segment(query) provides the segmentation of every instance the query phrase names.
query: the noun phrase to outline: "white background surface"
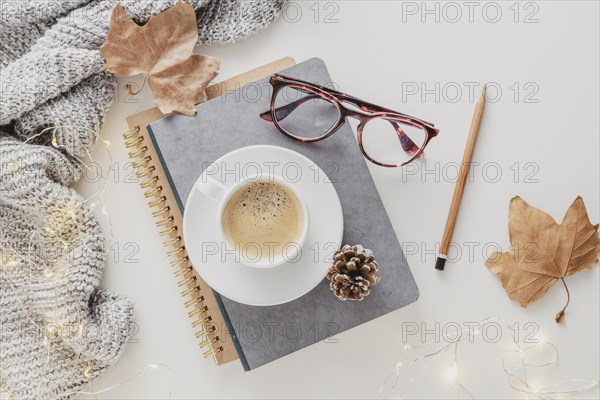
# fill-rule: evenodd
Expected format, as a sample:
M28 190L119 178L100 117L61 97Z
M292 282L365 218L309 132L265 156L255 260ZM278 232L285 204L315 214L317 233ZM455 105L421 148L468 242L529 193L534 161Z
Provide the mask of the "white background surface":
M286 16L256 36L233 45L197 49L223 60L219 81L289 54L299 62L314 56L323 58L340 89L378 104L433 121L442 131L427 150L427 161L403 172L369 165L421 292L418 303L337 336L335 343L320 343L248 373L237 362L218 367L201 355L154 223L138 184L125 179L131 171L122 138L126 116L152 106L149 89L129 100L122 89L106 120L102 135L111 142L112 163L100 145L93 154L109 179L105 200L112 222L113 248L106 263L103 286L135 300L137 331L118 362L97 381L91 390L99 390L125 380L150 363L163 363L172 368L146 372L129 383L97 396L102 398L200 398L377 398L380 385L403 349L403 333L410 322L431 330L453 323L475 322L489 316L503 317L512 324L519 323L521 336L534 331L523 326L532 321L546 340L556 343L561 359L556 366L532 373L531 380L540 386L572 378L597 379L599 375L599 266L567 278L572 297L564 325L555 324L554 315L565 304L565 292L558 282L544 298L525 309L509 299L497 278L483 265L488 242L508 250L507 214L509 201L516 194L560 220L577 195L584 197L592 223L599 222L599 4L592 1L569 2L551 1L517 5L520 11L516 23L513 2L497 2L502 14L494 24L496 6L476 1L470 23L469 8L458 1L461 18L455 22L457 9L438 4L439 23L435 14L422 15L423 3L413 2L417 15L404 14L401 2L344 1L315 3L310 1L293 3ZM476 82L476 98L484 82L496 82L502 91L501 97L487 107L473 162L479 163L466 190L453 240L459 247L443 273L434 270L436 244L441 237L454 185L455 163L460 162L474 107L474 99L469 98L468 82ZM511 391L501 367L501 353L511 344L506 334L496 345L486 341L465 346L460 366L463 383L478 398L523 397ZM444 371L452 362L449 354L437 360L407 391L406 397L456 398L454 387L444 377ZM76 186L84 195L96 192L96 183L82 182ZM97 209L106 233L110 237L108 218ZM420 334L406 339L411 346L421 343ZM524 18L535 10L534 23L524 23ZM403 372L408 379L417 371L414 367ZM582 397L598 398L597 388ZM423 87L434 91L422 99ZM142 80L136 78L121 79L122 83ZM428 2L427 7L434 10L437 2ZM418 95L406 91L418 86Z

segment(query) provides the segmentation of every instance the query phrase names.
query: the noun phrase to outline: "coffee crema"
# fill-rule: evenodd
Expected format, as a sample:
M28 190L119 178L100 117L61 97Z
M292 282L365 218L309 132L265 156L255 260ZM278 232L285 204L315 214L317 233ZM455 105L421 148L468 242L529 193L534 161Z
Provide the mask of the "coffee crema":
M260 180L240 187L230 198L223 211L222 222L225 235L230 244L243 254L248 260L263 261L267 260L272 261L285 257L290 250L290 246L296 245L304 226L304 218L302 206L295 193L283 184L273 181Z

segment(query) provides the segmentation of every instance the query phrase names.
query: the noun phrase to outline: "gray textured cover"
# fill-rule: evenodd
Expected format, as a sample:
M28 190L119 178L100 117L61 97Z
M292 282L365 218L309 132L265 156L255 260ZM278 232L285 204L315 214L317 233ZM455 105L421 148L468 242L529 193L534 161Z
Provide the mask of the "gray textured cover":
M272 124L260 119L258 115L269 108L271 92L268 78L200 105L196 117L176 115L150 124L149 130L158 149L163 165L170 179L182 210L195 181L208 163L235 149L251 145L266 144L286 147L307 156L327 172L326 165L335 162L339 168L332 180L340 198L345 222L343 244L361 244L372 249L380 265L381 280L366 299L360 302L342 302L334 296L325 280L309 293L294 301L278 306L260 307L244 305L220 296L229 319L240 358L245 369L255 368L336 334L398 309L417 300L419 292L363 157L360 152L352 129L348 123L332 136L318 143L305 144L294 141L279 133ZM332 81L322 60L314 58L288 69L282 73L316 83L325 84Z

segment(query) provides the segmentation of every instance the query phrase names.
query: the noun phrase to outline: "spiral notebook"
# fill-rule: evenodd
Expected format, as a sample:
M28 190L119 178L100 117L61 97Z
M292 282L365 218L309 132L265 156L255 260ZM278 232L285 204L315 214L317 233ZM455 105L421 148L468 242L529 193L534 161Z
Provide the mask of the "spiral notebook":
M126 146L132 149L129 156L133 159L154 216L170 251L185 301L204 355L212 356L219 365L239 358L245 370L250 370L405 306L417 300L419 293L394 231L349 124L345 124L335 135L313 146L293 141L276 132L274 127L258 117L259 113L269 108L270 98L268 76L277 71L302 79L322 84L332 82L323 60L314 58L296 65L292 59L285 58L214 86L209 90L209 102L198 105L196 117L174 115L165 117L154 109L127 118L131 130L125 134ZM209 163L230 151L253 144L268 144L286 147L305 155L327 172L326 166L337 165L335 180L331 179L340 197L345 221L343 243L364 245L372 249L380 265L381 280L369 296L360 302L342 302L333 295L325 280L307 294L294 301L276 306L260 307L241 304L220 295L210 288L195 271L188 258L181 230L181 217L185 202L195 181ZM252 96L245 96L249 88L255 88Z

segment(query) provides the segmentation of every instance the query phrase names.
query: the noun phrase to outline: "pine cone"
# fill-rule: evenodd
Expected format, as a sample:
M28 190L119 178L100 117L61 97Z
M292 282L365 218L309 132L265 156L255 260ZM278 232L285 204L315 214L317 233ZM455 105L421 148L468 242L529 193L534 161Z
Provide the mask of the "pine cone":
M329 269L327 278L330 282L330 288L338 298L344 301L349 300L353 300L360 301L370 293L371 287L379 281L380 277L377 273L379 267L373 256L372 251L364 248L360 245L351 246L345 245L334 253L334 264Z

